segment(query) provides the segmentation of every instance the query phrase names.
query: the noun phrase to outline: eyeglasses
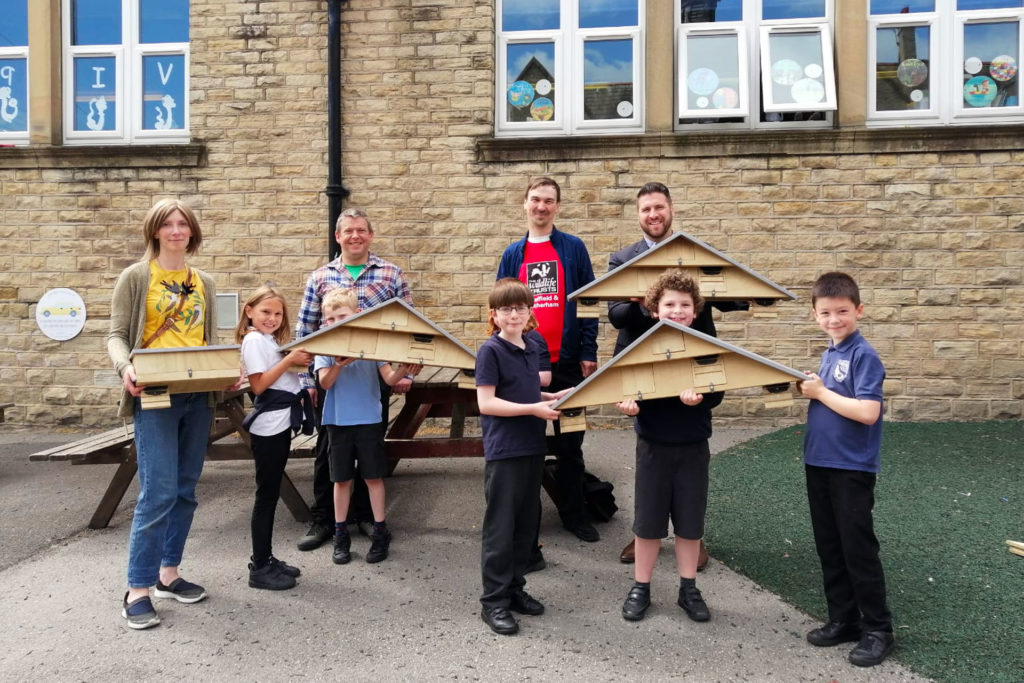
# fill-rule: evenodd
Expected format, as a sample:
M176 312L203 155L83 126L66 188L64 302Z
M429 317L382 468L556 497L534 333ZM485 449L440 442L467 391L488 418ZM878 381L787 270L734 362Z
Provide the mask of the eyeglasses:
M529 306L522 305L518 306L502 306L495 309L503 315L509 315L513 313L517 313L521 315L527 314L530 310Z

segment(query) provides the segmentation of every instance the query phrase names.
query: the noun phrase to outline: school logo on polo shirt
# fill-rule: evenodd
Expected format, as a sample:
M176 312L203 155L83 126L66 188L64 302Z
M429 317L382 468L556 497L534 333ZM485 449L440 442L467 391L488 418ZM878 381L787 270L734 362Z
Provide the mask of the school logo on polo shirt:
M845 359L843 360L839 360L833 372L833 376L836 381L841 382L845 380L849 373L849 369L850 361Z
M527 271L527 286L535 296L547 294L557 294L558 290L558 282L557 277L558 273L557 262L553 261L541 261L528 264Z

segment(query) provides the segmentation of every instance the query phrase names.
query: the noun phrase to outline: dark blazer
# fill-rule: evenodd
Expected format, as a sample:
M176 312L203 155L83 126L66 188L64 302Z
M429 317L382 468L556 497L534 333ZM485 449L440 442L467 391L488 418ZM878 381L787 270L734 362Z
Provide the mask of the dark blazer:
M645 333L657 322L643 306L635 301L609 301L609 320L614 327L619 330L614 349L615 356ZM711 336L717 336L714 321L711 312L711 305L722 311L747 310L750 305L745 302L720 301L706 304L694 320L692 328ZM609 272L648 250L648 246L645 240L641 240L614 253L609 259Z

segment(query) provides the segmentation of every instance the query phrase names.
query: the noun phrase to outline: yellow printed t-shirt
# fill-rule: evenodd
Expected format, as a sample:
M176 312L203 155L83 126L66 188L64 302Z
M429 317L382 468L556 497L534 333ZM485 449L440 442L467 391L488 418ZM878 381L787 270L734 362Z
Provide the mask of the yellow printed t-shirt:
M180 296L187 297L174 324L150 344L149 348L172 348L198 346L204 346L205 293L201 279L193 271L191 291L185 292L185 285L188 269L174 271L164 270L154 260L149 263L150 275L146 306L146 321L143 342L158 330L168 314L177 309Z

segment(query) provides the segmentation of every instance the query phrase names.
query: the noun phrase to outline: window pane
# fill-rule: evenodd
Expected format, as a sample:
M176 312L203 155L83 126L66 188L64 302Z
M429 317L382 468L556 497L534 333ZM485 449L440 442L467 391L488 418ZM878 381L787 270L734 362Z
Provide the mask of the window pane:
M878 28L876 34L876 111L887 111L925 110L930 108L930 57L929 52L930 26L908 26L900 27Z
M117 44L121 43L121 0L74 0L72 11L72 37L71 41L73 45L86 45Z
M0 0L0 16L4 17L0 28L0 47L27 46L28 42L27 33L28 26L27 15L28 0Z
M771 101L775 104L815 104L824 100L826 95L822 62L821 34L817 32L799 33L775 33L769 36L769 50L771 69L770 77L772 90Z
M559 0L503 0L502 7L501 27L503 31L544 30L554 30L560 28L560 13Z
M740 92L738 50L738 35L725 35L701 36L692 35L687 37L686 49L688 73L686 77L687 101L686 109L736 109L740 103Z
M638 22L638 0L579 0L579 27L584 28L630 26L636 26Z
M116 130L116 62L114 57L81 57L74 60L74 131L85 131Z
M141 0L140 5L139 27L140 43L189 42L189 0Z
M724 22L742 20L742 0L681 0L681 23Z
M514 122L552 120L555 112L555 81L553 75L555 71L554 44L547 42L511 44L507 46L507 79L508 87L506 98L507 121Z
M184 113L183 108L185 93L184 74L185 64L183 55L162 55L143 57L143 128L147 130L167 130L184 128Z
M767 20L807 18L820 18L825 16L826 6L825 0L762 0L762 19Z
M27 132L27 59L0 59L0 132Z
M593 120L631 118L634 112L633 93L633 42L630 38L620 40L584 41L584 120Z
M876 15L883 14L901 14L917 12L930 12L934 11L934 0L870 0L870 14Z
M1019 62L1019 22L964 24L963 101L966 108L1019 106L1018 70Z
M957 10L964 10L993 9L1008 8L1017 8L1024 7L1024 0L957 0Z

